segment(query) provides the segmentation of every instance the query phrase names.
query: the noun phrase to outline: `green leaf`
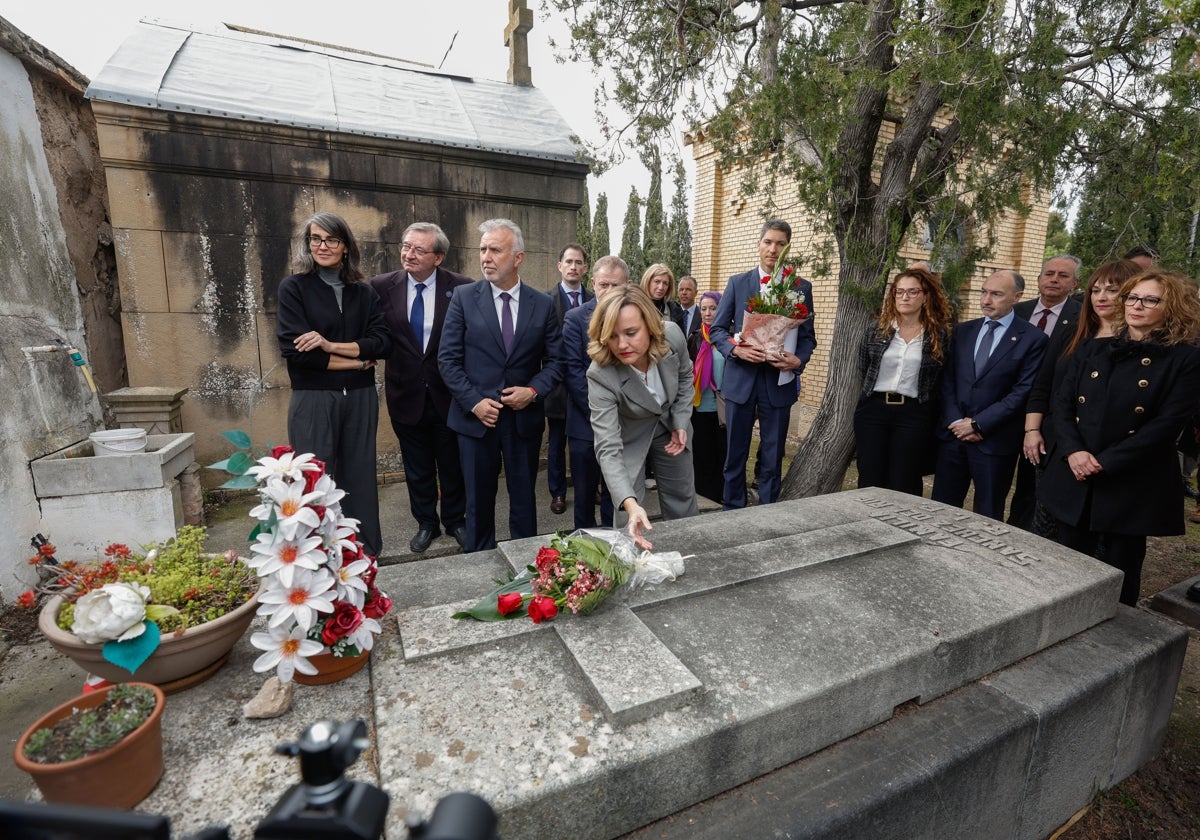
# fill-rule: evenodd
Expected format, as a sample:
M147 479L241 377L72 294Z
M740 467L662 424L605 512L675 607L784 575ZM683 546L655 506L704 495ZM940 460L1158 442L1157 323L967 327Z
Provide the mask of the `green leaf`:
M257 481L253 476L245 475L239 475L224 482L220 487L223 489L245 489L257 487Z
M251 439L248 434L240 430L230 430L221 432L222 436L232 443L235 447L245 450L249 450L252 444Z
M527 603L519 609L507 615L501 615L497 608L497 600L500 595L512 592L519 592L524 595L532 595L532 577L522 574L510 582L494 590L469 609L452 614L452 618L458 619L471 618L481 621L487 621L491 622L523 617L527 615Z
M245 452L236 452L227 459L227 471L235 475L244 475L247 471L254 463L253 459Z

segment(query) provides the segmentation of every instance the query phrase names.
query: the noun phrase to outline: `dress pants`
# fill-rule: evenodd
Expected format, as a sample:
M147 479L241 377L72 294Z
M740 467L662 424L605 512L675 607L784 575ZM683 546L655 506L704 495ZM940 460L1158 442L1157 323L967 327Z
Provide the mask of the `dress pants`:
M448 533L465 522L465 490L459 453L458 436L437 413L432 400L427 398L421 422L416 425L401 424L393 421L392 426L400 445L410 503L410 511L419 528L437 532L439 523L437 506L440 487L442 528Z
M723 468L727 452L726 430L720 426L718 413L714 410L705 412L693 411L692 418L693 433L692 446L696 493L720 504L723 500L724 484Z
M472 552L492 549L496 547L495 511L499 474L503 466L509 497L509 520L510 540L534 536L538 534L535 488L542 435L526 438L518 434L512 409L503 409L495 428L487 429L479 439L460 433L459 443L466 495L466 552Z
M746 506L746 467L749 455L750 443L756 416L759 424L761 448L758 494L760 504L774 503L778 498L781 484L782 458L785 446L792 403L777 408L768 402L768 389L773 386L768 380L768 376L777 377L778 370L766 364L765 369L756 372L755 392L747 403L736 403L726 398L727 443L728 451L724 468L724 509L738 509Z
M980 452L978 445L955 440L940 442L932 500L962 508L969 486L974 485L974 512L1003 522L1005 501L1011 484L1017 456L1013 454L996 455Z
M312 453L326 465L326 471L346 494L341 501L343 515L359 520L359 539L368 554L377 556L383 549L379 515L376 449L378 418L378 396L374 387L347 390L293 390L288 412L288 436L290 445L299 453Z
M555 418L547 417L548 438L547 445L547 481L549 493L553 497L565 497L567 489L566 475L567 455L566 422L565 418Z
M914 398L875 392L859 401L854 417L859 488L880 487L919 496L923 495L923 466L929 459L929 447L936 445L931 433L934 420L933 403L929 401L923 404Z
M596 527L594 498L598 487L601 493L600 518L600 525L604 527L613 527L614 505L610 494L602 479L601 470L595 455L593 441L569 436L568 441L574 498L573 502L574 524L575 529Z

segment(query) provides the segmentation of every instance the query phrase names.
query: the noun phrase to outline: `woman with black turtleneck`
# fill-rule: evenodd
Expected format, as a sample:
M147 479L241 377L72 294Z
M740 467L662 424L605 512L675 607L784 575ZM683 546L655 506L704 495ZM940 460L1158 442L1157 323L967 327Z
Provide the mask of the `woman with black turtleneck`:
M376 470L376 434L378 422L378 403L374 368L377 360L389 355L391 341L377 296L359 268L360 250L345 220L331 213L316 213L301 228L296 259L297 273L282 280L278 292L277 336L293 388L288 414L288 441L297 452L312 452L346 493L342 501L344 515L360 520L359 539L368 553L378 555L382 548Z
M643 274L640 283L641 288L649 294L655 307L666 321L673 321L684 331L685 317L683 308L673 299L676 290L673 272L665 264L656 263L649 266Z

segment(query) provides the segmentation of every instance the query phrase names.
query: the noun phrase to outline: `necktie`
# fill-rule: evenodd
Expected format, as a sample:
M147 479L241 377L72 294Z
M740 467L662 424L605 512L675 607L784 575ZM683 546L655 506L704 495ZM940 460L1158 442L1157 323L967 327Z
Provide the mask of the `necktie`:
M579 291L570 291L568 293L571 299L571 308L573 309L579 306Z
M501 321L501 331L503 343L506 353L510 352L512 346L514 334L514 327L511 306L511 302L512 298L510 294L503 291L500 295L503 305Z
M999 326L999 322L995 320L989 319L984 323L987 330L981 341L974 360L976 377L981 375L990 355L994 341L995 335L995 329Z
M1044 332L1048 321L1048 317L1050 313L1049 309L1044 308L1040 313L1041 317L1036 325L1038 329Z
M426 287L424 283L417 283L415 287L416 295L413 301L409 320L415 336L418 347L424 352L424 312L423 293Z

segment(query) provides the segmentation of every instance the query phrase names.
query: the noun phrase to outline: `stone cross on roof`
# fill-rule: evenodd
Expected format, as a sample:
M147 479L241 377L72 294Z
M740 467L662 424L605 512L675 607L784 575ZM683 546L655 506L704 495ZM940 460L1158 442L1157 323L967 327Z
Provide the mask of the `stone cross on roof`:
M504 44L510 48L507 80L511 84L532 86L532 77L529 59L527 33L533 28L533 14L527 6L527 0L509 0L508 4L510 21L506 27Z
M406 611L397 617L406 662L492 644L507 638L534 632L555 633L573 659L613 724L628 725L692 702L704 691L704 685L639 616L637 612L675 599L685 599L781 575L793 574L807 567L865 557L920 541L919 537L870 519L792 534L782 525L778 533L766 533L759 527L758 539L774 541L769 550L752 543L691 559L683 577L657 587L616 593L591 616L579 617L566 613L547 623L536 624L525 618L490 623L451 619L451 615L474 604L477 599ZM547 539L537 537L501 544L500 551L514 571L524 569ZM720 522L695 520L696 544L720 544ZM712 528L708 541L699 532Z

